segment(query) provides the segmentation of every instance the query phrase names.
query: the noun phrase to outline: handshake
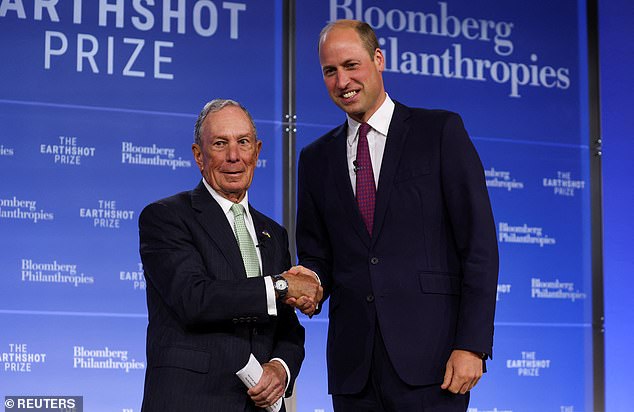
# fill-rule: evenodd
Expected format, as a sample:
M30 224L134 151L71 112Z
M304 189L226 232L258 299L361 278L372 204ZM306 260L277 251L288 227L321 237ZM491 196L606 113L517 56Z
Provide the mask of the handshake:
M317 276L314 272L302 266L298 265L281 274L288 283L288 291L283 301L286 304L293 306L306 315L311 316L314 314L323 296L323 289Z

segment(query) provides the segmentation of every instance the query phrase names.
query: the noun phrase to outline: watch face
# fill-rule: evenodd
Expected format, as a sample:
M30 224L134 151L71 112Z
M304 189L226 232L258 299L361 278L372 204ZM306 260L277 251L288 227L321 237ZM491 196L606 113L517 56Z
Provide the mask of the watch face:
M283 290L287 288L287 283L283 280L280 279L275 282L275 289L279 290Z

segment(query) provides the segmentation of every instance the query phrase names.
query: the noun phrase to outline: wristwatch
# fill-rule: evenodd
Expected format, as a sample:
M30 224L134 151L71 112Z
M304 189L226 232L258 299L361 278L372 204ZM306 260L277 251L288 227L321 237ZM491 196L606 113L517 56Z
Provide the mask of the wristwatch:
M272 277L274 289L276 291L278 299L284 299L287 294L288 290L288 281L280 274L276 275L272 275Z

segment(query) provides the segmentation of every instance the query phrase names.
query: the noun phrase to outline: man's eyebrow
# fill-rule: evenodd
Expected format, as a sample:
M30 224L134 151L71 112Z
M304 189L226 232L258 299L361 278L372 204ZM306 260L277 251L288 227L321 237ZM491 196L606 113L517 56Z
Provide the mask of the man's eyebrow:
M219 139L228 140L232 138L234 136L230 135L226 135L222 134L224 135L215 135L211 136L212 140L215 139ZM236 140L237 139L241 139L247 137L254 137L254 134L250 132L245 134L235 135Z
M351 63L354 63L358 62L358 59L350 58L341 63L341 65L347 65ZM333 64L331 65L326 65L322 66L322 70L328 68L333 68L340 64Z

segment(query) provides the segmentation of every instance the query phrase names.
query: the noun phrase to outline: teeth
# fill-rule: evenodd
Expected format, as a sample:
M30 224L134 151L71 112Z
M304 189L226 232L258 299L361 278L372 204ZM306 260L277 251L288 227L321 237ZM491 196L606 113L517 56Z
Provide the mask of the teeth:
M344 93L343 96L345 98L349 98L355 95L356 95L357 92L355 91L349 91L351 92Z

